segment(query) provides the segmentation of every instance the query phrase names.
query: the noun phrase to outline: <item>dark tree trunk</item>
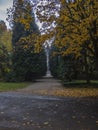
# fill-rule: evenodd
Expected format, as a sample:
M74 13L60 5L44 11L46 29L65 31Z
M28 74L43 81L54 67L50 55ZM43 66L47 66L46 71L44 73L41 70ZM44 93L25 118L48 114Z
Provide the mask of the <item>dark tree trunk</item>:
M96 69L98 72L98 46L95 51L96 51L95 54L96 52L95 59L96 65Z
M84 60L85 68L85 72L87 84L91 83L90 82L90 78L89 69L89 65L87 59L87 54L85 53L87 53L85 49L84 56Z

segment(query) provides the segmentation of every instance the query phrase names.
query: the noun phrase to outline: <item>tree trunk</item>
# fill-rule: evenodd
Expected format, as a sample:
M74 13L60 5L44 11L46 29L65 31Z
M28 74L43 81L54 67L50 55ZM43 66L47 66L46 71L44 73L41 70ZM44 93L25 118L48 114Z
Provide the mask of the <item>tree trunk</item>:
M88 84L90 83L90 79L89 70L88 64L85 64L85 68L86 78L87 85Z
M96 67L95 65L97 72L98 70L98 47L96 50L96 56L95 59L96 57L95 63L96 61Z
M87 54L85 53L87 53L85 49L84 59L85 67L86 80L87 84L91 83L90 82L90 76L89 71L89 67L87 59Z

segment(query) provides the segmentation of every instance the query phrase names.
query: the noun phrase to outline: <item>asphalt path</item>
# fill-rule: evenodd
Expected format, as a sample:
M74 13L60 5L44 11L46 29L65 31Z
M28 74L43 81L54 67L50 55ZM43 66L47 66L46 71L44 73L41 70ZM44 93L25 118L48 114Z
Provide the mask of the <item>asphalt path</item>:
M24 93L25 91L23 90L23 94L21 90L21 92L4 92L0 93L0 130L98 130L98 98L88 97L82 98L66 97L46 96L42 96L36 95L29 93ZM32 86L28 87L31 88L31 87Z
M98 130L98 98L63 98L44 96L28 95L16 93L7 92L9 93L1 93L0 96L0 130Z

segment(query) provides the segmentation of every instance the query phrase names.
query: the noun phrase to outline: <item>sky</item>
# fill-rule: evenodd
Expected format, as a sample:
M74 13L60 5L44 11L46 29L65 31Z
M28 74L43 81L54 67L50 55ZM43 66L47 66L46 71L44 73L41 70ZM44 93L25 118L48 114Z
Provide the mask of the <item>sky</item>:
M7 26L7 28L10 28L9 24L6 20L7 16L7 9L11 7L12 7L13 3L13 0L0 0L0 20L4 20ZM38 26L39 26L40 29L42 27L42 25L36 17L37 22L36 20ZM35 1L36 2L38 0L32 0L30 1ZM36 11L35 10L35 12L36 12Z
M12 7L13 1L14 0L0 0L0 20L4 20L7 26L7 28L11 28L9 27L9 23L6 21L7 15L7 11L6 10L11 7Z
M4 20L7 26L7 28L10 28L9 24L6 20L7 16L7 9L11 7L12 7L13 1L14 0L0 0L0 20ZM37 21L39 25L40 26L41 26L39 21ZM37 0L35 0L35 1L36 1Z

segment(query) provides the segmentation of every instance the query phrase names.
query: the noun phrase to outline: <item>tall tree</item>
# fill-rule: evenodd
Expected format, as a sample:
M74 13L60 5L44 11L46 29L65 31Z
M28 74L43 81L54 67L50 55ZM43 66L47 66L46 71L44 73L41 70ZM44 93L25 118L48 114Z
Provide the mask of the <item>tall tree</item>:
M60 50L61 55L65 56L73 53L76 58L82 58L82 63L85 64L85 69L87 77L88 82L89 80L89 71L90 71L92 67L92 64L89 63L95 61L96 65L96 69L98 69L98 58L97 60L98 54L98 15L98 2L95 0L88 0L90 1L81 0L69 1L71 0L65 1L66 0L61 0L61 5L60 16L57 20L57 26L55 32L55 44ZM93 65L94 66L94 63Z
M6 74L10 69L9 64L10 66L10 60L9 56L11 52L12 48L11 43L11 31L7 30L7 29L6 25L4 21L0 21L0 79L4 79L4 78Z
M88 80L89 80L89 72L92 68L92 62L94 67L96 62L96 66L95 69L98 69L98 4L97 0L87 0L89 1L81 0L62 0L59 2L60 8L60 10L59 17L53 17L53 14L51 19L51 15L46 15L48 9L52 10L55 8L54 4L52 4L52 8L50 7L51 3L51 0L49 2L49 3L43 6L41 4L41 8L43 11L42 15L39 15L42 21L46 21L48 23L46 24L47 26L49 22L51 24L53 23L50 21L55 21L56 19L56 28L55 28L51 30L51 28L48 28L48 35L44 38L48 39L54 36L55 38L55 44L57 48L58 46L59 52L58 50L57 55L58 53L63 56L69 55L72 54L77 58L79 58L79 62L81 60L84 65L85 63L85 69ZM44 13L44 12L46 8L46 13ZM95 63L93 63L94 61ZM43 15L45 16L42 16Z
M35 22L34 13L31 11L33 11L32 6L30 2L31 1L21 0L16 0L18 1L14 1L14 3L13 7L9 12L11 11L11 13L10 17L8 18L11 18L11 14L12 16L12 19L10 19L12 21L13 37L12 35L13 53L13 68L14 74L16 78L13 80L20 81L29 80L33 80L33 79L38 77L40 74L40 76L43 75L44 71L43 73L41 73L43 69L45 66L45 64L43 65L42 66L41 57L45 57L46 56L42 55L42 52L38 53L35 53L34 48L37 41L37 37L41 35L40 34L37 26ZM45 59L43 62L45 63ZM45 71L45 69L43 70Z
M59 18L57 21L58 24L56 30L56 42L55 42L58 47L62 48L62 52L60 52L64 55L72 53L74 53L77 57L83 54L82 52L81 54L81 50L84 50L84 48L86 49L86 53L90 55L94 56L95 60L96 58L96 62L97 64L98 50L98 7L98 2L95 0L91 1L93 0L86 1L82 0L68 1L62 0L61 3L60 17ZM65 46L65 50L63 49ZM62 38L62 42L61 40Z
M0 20L0 36L5 30L6 32L7 28L5 22L2 20Z

